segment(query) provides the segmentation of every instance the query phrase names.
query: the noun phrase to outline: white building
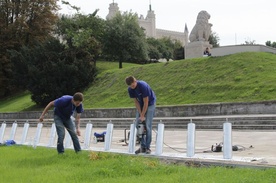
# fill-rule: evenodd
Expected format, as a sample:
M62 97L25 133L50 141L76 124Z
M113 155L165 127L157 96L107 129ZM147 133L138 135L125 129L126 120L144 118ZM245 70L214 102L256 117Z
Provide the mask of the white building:
M145 29L146 36L149 37L160 38L164 37L168 37L174 40L179 40L182 44L184 47L188 42L188 30L186 24L185 26L185 30L182 32L173 31L169 30L157 29L156 26L156 17L154 12L151 8L151 4L149 7L149 9L146 18L142 15L139 17L138 18L139 25ZM115 16L119 11L119 9L118 4L113 2L113 3L110 4L109 8L109 12L106 18L109 19Z

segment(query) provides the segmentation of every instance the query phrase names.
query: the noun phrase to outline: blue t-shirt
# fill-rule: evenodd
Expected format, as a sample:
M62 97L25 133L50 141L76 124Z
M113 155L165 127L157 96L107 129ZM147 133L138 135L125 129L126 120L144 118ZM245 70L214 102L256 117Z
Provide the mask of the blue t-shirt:
M155 94L148 84L144 81L140 80L137 80L137 85L135 89L128 87L128 90L130 98L136 98L139 103L141 108L143 108L144 102L143 103L143 98L148 97L149 99L148 107L156 103L156 98Z
M54 101L54 114L58 116L62 119L66 120L69 119L74 112L75 110L77 113L81 113L85 110L83 110L82 102L77 108L72 102L73 96L65 95L59 98Z

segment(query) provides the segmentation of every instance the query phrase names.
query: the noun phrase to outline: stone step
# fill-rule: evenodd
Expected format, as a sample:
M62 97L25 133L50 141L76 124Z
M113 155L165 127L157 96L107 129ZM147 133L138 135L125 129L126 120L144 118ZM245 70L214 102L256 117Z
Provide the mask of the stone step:
M240 115L232 116L208 116L186 117L162 117L154 118L153 123L153 128L157 128L158 123L163 123L166 129L183 129L183 130L187 129L187 125L191 122L195 124L197 129L223 129L223 124L227 121L231 123L233 129L260 130L272 130L276 129L276 115ZM129 129L131 124L134 122L134 118L81 118L81 127L85 127L88 122L90 122L93 124L93 128L106 128L107 124L111 122L114 124L114 128L123 129ZM36 119L28 119L30 120L22 119L18 120L12 119L8 119L6 120L1 120L0 123L5 121L8 126L11 126L14 121L17 121L19 127L24 125L27 120L32 127L37 126L38 120ZM53 123L53 119L45 119L43 123L45 127L49 126Z

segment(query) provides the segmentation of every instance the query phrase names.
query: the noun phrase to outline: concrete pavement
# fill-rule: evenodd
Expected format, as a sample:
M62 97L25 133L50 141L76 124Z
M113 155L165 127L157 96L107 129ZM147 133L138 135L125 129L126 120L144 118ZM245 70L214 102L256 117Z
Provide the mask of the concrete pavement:
M166 130L165 126L164 136L163 153L159 157L181 161L213 162L225 164L240 165L242 164L255 166L256 165L274 167L276 167L276 131L242 131L232 130L232 145L237 145L240 150L232 152L232 159L223 159L223 152L212 152L210 147L214 144L223 142L223 130L207 130L201 131L197 130L195 136L195 155L192 157L187 157L186 151L187 131L185 130ZM125 140L124 129L115 129L113 131L112 143L109 152L124 153L128 154L128 146ZM92 132L90 145L88 150L95 151L104 151L105 142L94 142L94 132L100 133L107 130L103 128L93 128ZM41 137L39 142L39 146L48 146L50 138L51 127L42 127ZM28 132L26 145L32 145L34 137L36 132L36 128L31 127ZM144 156L155 156L156 132L153 128L152 139L152 148L151 146L152 153ZM21 140L23 129L22 127L18 127L16 131L15 140L18 144ZM11 131L11 127L7 127L4 134L4 140L9 140ZM82 147L84 144L85 129L81 128L82 136L80 136L80 140ZM138 143L135 148L139 148Z

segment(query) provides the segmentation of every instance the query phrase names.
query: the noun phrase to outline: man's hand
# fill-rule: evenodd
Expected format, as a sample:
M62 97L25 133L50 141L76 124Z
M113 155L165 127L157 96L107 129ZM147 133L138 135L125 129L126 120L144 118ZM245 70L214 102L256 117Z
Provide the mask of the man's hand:
M141 116L139 117L140 121L145 121L145 117L143 116Z
M43 122L44 118L44 115L41 115L39 119L40 122Z
M81 132L79 128L76 130L78 136L81 136Z

